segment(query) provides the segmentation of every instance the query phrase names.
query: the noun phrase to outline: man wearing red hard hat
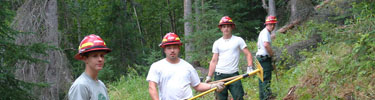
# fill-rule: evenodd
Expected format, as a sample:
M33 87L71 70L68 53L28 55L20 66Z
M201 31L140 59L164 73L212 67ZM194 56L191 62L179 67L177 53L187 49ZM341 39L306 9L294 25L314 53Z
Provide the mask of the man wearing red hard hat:
M258 50L256 54L256 57L260 63L263 68L264 74L264 81L259 80L259 92L260 100L264 100L268 99L272 97L271 86L270 88L271 83L272 73L273 68L272 65L272 58L274 55L273 51L271 47L271 42L272 44L271 37L271 33L274 29L277 22L277 20L275 16L268 16L266 19L265 23L266 27L261 31L259 35L257 44Z
M85 70L74 82L70 88L68 94L69 100L109 100L107 89L103 82L98 79L97 79L99 71L103 69L104 63L105 61L104 56L112 50L108 48L105 43L99 36L92 34L91 35L85 36L83 40L81 42L78 49L78 53L73 57L78 60L82 60L85 64Z
M216 40L213 45L212 50L213 55L209 66L209 71L205 81L206 83L211 81L211 78L214 77L214 80L219 80L239 75L239 71L238 64L239 64L240 52L243 52L246 58L247 64L247 73L254 71L253 66L252 56L244 40L240 37L233 35L232 34L232 30L235 29L235 25L233 21L230 17L226 16L224 16L219 22L218 26L222 33L222 37ZM218 100L227 100L229 92L228 93L229 90L232 95L234 100L243 100L244 92L241 80L240 80L226 86L222 92L216 94L218 95L216 96Z
M205 91L216 87L217 91L221 91L225 87L223 82L213 83L215 84L201 83L200 79L196 71L191 64L184 60L178 57L182 43L180 39L177 34L173 33L167 33L162 40L161 44L159 45L163 50L165 54L166 58L160 60L152 64L149 71L146 79L149 83L149 93L152 99L153 100L182 100L191 98L193 95L191 88L192 87L197 91Z

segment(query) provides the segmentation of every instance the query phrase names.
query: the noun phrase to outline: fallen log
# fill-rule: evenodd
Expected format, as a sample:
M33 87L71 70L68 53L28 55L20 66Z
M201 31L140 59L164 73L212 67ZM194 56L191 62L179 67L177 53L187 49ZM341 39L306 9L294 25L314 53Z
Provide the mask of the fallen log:
M286 31L293 28L293 27L301 22L301 19L297 19L288 24L283 26L283 27L278 30L276 31L280 33L285 33Z

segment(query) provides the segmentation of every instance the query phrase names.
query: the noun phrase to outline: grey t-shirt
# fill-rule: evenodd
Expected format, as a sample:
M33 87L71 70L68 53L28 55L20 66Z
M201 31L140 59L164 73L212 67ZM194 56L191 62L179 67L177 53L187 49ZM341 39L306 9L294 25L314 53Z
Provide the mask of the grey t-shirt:
M84 72L76 79L71 87L70 87L68 95L69 99L70 100L109 100L107 89L102 81L98 80L99 81L94 80Z

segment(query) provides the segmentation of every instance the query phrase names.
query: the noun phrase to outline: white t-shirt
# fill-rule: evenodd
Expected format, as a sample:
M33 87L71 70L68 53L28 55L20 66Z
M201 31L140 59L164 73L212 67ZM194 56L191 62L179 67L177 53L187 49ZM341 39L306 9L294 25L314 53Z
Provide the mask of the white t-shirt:
M264 47L264 42L269 42L271 45L272 40L271 42L271 36L269 31L265 28L260 32L258 39L257 46L258 46L258 50L256 54L256 55L260 55L264 56L269 55L267 51L266 50L265 45Z
M182 59L180 59L179 63L175 64L169 63L166 59L162 59L152 64L147 76L147 81L152 81L158 84L158 88L159 98L161 100L178 100L187 99L193 97L191 86L193 87L197 86L200 82L199 76L198 75L196 71L191 64Z
M69 99L70 100L109 100L109 95L108 97L107 89L102 81L99 80L97 81L94 80L84 72L76 79L71 87L70 87L68 95Z
M213 53L219 53L218 62L216 66L215 72L218 72L226 74L230 74L234 73L238 71L238 67L237 67L239 62L240 52L241 51L247 46L244 40L240 37L232 35L230 39L223 39L223 37L220 38L214 42L212 50Z

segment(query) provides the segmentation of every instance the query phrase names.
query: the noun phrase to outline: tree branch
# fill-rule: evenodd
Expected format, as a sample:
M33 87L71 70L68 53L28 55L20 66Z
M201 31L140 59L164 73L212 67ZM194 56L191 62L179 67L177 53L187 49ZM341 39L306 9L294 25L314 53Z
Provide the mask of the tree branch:
M262 0L262 6L267 12L268 14L268 8L267 4L265 0Z
M326 0L324 1L323 2L323 3L318 5L314 7L314 10L316 10L327 4L329 4L327 3L331 0Z

